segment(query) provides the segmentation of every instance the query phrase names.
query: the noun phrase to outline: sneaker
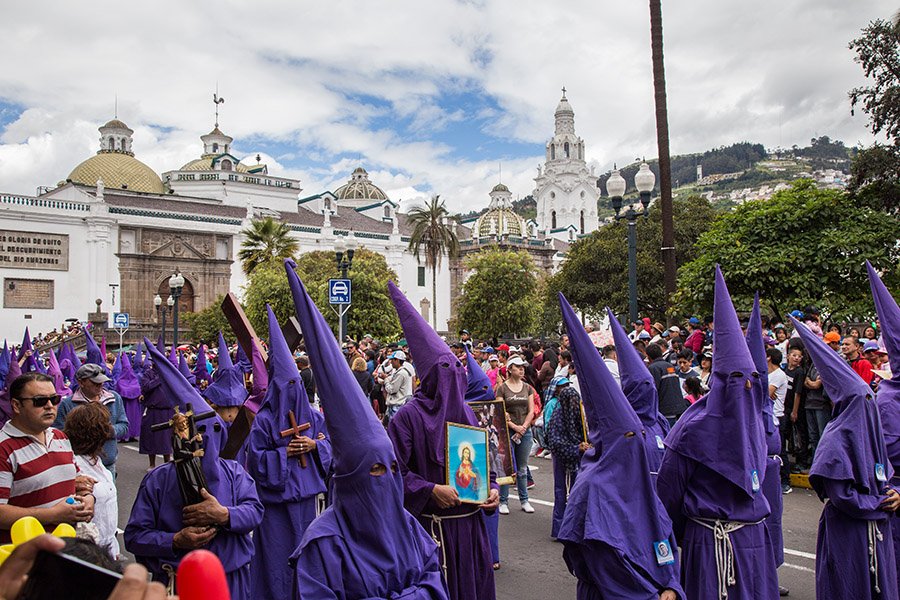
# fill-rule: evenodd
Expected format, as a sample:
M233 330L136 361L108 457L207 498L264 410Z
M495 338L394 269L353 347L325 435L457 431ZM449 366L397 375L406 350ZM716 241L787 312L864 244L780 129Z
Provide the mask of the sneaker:
M526 502L522 502L521 507L524 512L530 514L535 512L534 508L531 505L528 501L524 501Z
M527 489L529 489L529 490L535 487L535 483L533 480L529 480L527 483Z
M779 586L779 596L781 597L785 597L789 596L789 589L783 586Z
M499 513L503 515L508 515L509 513L509 509L507 504L503 503L501 503L499 507Z
M782 491L784 495L790 494L793 491L791 485L787 483L783 483L785 484L782 484Z
M552 455L550 451L546 451L542 454L541 458L548 459L552 459Z

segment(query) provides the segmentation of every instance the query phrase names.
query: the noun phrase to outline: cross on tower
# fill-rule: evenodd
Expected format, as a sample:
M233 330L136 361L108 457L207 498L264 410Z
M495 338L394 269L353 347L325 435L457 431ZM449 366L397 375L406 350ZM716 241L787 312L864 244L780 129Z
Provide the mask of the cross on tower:
M564 85L562 88L562 93L564 99L567 91Z

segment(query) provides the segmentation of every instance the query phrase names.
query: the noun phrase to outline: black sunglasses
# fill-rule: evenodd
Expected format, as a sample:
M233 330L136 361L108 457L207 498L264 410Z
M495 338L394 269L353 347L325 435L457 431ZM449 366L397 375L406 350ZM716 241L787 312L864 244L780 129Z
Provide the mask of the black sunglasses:
M35 407L44 407L49 401L53 406L57 406L61 401L61 396L57 394L58 395L39 396L27 397L23 397L17 398L21 401L26 400L31 400Z

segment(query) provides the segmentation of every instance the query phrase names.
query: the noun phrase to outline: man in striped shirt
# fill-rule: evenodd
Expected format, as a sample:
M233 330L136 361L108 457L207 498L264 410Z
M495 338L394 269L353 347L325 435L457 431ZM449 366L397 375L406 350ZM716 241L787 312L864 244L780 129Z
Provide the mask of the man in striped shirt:
M23 516L33 516L45 525L89 521L93 516L94 497L89 493L76 496L76 471L71 445L64 433L52 427L60 400L52 379L40 373L30 372L17 378L10 387L12 418L0 430L0 536L9 539L9 530L15 521ZM75 502L66 502L71 496Z

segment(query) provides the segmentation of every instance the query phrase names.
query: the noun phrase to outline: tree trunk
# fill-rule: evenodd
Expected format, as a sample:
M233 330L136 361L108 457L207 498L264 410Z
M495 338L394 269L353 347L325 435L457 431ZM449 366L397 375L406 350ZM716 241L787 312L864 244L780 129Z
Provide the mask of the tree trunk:
M436 281L437 265L434 261L432 264L432 307L433 323L433 327L437 332L437 307L436 288L437 290Z
M664 282L667 313L670 306L672 297L676 290L676 273L671 174L666 92L663 53L663 37L661 0L650 0L651 45L655 96L659 171L660 171L660 197L662 216L662 255L664 266Z

